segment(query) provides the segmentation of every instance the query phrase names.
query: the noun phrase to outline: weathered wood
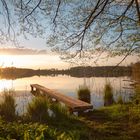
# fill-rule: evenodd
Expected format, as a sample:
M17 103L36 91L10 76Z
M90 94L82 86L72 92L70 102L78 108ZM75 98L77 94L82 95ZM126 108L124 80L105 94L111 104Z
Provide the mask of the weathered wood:
M35 92L36 91L40 90L38 91L40 92L36 93L40 95L41 92L41 95L45 95L51 97L49 98L53 98L60 102L64 103L65 105L72 109L73 113L75 111L83 111L88 109L92 109L93 107L92 105L83 101L69 97L58 92L47 88L37 84L31 84L31 88L32 92L33 92L35 88ZM36 95L35 93L34 95Z
M122 87L125 89L134 89L134 87Z

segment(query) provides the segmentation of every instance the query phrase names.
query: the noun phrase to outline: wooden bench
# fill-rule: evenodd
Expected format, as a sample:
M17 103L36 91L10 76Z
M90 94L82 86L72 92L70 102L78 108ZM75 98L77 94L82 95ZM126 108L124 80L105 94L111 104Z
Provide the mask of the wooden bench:
M47 88L37 84L33 84L29 85L31 86L31 92L35 95L40 95L47 96L52 99L54 99L65 104L72 112L77 112L84 111L90 109L94 108L92 107L94 106L90 104L80 100L69 97L58 92Z

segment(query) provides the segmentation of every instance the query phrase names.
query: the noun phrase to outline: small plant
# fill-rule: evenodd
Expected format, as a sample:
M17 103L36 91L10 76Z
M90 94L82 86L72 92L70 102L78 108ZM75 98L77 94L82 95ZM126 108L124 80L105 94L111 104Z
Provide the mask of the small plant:
M83 101L90 103L90 91L88 87L84 86L80 86L78 90L78 98Z
M33 121L46 122L49 118L49 114L48 110L49 106L49 101L44 97L38 96L40 97L35 97L32 101L32 102L28 104L27 111L27 117L28 117Z
M81 126L77 125L79 126L78 128L69 129L68 127L65 127L65 129L58 129L57 127L49 126L45 124L35 123L21 123L15 122L9 123L6 121L1 120L1 117L0 120L0 140L13 140L13 139L17 140L21 139L19 140L81 140L82 137L85 140L89 139L88 138L88 135L85 135L90 131L86 131L87 129L86 125L85 127L81 129L79 129L79 127L81 128ZM60 126L62 127L61 124Z
M113 92L112 85L111 87L110 83L108 83L105 85L104 92L104 105L107 106L105 105L110 105L114 103Z
M16 107L15 100L13 96L13 91L6 91L5 89L3 97L3 101L0 105L0 115L5 119L9 121L11 121L15 119L16 117Z

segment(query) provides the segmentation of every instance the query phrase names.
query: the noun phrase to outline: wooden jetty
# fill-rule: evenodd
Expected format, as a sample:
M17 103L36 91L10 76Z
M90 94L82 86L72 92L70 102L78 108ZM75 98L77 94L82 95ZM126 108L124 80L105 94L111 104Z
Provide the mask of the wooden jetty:
M35 95L39 95L46 96L52 99L52 100L55 99L55 100L63 103L68 107L71 112L79 112L84 111L90 109L94 108L92 107L94 106L90 104L80 100L69 97L58 92L47 88L37 84L32 84L30 85L31 87L31 92Z

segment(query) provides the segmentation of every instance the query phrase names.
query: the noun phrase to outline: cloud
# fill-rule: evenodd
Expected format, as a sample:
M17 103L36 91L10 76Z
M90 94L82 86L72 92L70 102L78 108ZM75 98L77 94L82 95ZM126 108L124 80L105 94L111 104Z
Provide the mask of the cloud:
M0 48L0 55L3 55L1 54L6 55L34 55L47 54L47 51L45 50L39 50L24 48Z

